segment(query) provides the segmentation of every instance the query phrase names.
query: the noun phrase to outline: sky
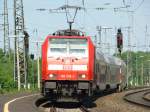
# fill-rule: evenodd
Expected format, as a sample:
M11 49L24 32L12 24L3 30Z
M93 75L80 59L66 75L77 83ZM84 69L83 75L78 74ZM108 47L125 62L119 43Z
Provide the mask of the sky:
M49 9L55 9L60 7L68 3L70 5L80 6L86 9L78 11L75 21L72 28L81 30L91 37L93 41L96 34L98 40L99 40L97 31L96 26L102 26L102 28L110 28L112 29L106 30L102 29L102 51L109 54L113 54L116 49L116 30L121 27L123 35L124 45L123 51L130 49L136 51L141 50L146 51L146 50L150 51L150 47L147 46L150 45L150 9L150 0L84 0L84 6L83 4L83 0L23 0L24 6L24 11L25 27L28 32L30 36L30 53L36 53L35 44L33 41L43 41L49 33L50 34L56 31L62 29L67 29L68 27L66 18L65 13L49 13ZM13 35L13 0L8 0L9 16L10 31L10 35ZM0 0L0 13L2 13L3 5L3 0ZM131 26L130 32L130 36L128 36L128 32L126 27ZM2 31L0 31L0 41L3 41ZM47 9L46 11L41 11L35 10L42 8ZM105 10L96 10L96 8L101 8L101 6ZM3 42L0 42L0 47L3 48ZM0 17L0 24L3 22L2 17ZM120 8L127 6L131 6L127 8ZM13 49L13 38L11 44ZM114 11L114 8L118 8L118 10ZM147 34L145 33L146 29L147 24ZM132 46L129 49L128 45Z

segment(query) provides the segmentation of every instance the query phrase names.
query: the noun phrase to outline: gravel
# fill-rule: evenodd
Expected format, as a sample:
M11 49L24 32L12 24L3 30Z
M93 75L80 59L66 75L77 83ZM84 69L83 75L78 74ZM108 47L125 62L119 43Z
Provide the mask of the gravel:
M93 112L150 112L150 108L147 107L147 108L133 104L123 100L123 96L128 93L133 91L124 91L126 92L119 93L115 93L105 96L99 97L97 100L92 103L96 104L92 107L88 109L92 110L90 111ZM0 96L0 112L2 111L1 109L2 105L1 104L3 104L7 99L11 99L11 97L5 96L1 96L0 94L1 98ZM70 111L71 112L76 112L81 111L77 109L75 110L68 109L68 112ZM19 95L17 96L23 96L21 95L23 94ZM33 101L32 98L31 101Z
M97 99L94 103L96 103L97 106L92 109L93 111L94 112L150 112L150 108L146 107L147 108L140 106L136 105L123 100L123 96L129 92L123 92L121 93L114 93L110 95L104 96Z
M145 98L146 99L150 101L150 93L144 96Z

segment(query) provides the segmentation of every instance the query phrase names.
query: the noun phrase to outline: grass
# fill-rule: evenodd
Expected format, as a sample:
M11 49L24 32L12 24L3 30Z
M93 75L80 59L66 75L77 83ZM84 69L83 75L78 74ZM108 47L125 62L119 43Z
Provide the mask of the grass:
M0 95L4 95L11 94L23 93L28 92L29 93L38 92L40 91L36 88L26 89L21 89L19 92L17 88L12 88L10 89L0 89Z

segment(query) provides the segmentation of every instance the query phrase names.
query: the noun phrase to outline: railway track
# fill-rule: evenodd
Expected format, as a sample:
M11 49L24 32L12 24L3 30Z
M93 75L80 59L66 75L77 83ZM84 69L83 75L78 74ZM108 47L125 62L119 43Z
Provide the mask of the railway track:
M49 111L46 112L90 112L87 108L82 105L78 108L74 109L69 109L61 108L51 107L50 106Z
M145 94L146 95L150 93L150 87L149 89L145 89L136 91L129 93L124 96L124 100L128 101L128 102L132 103L146 107L150 107L150 101L149 101L145 98Z
M36 106L37 106L39 112L90 112L90 110L89 110L82 104L78 102L71 102L69 103L65 102L61 103L57 102L52 102L46 99L42 98L40 99L36 102Z
M49 110L49 112L57 112L57 109L55 107L51 107Z
M81 106L80 108L81 112L90 112L87 108L82 105Z
M150 91L146 93L145 93L143 98L146 100L150 101Z

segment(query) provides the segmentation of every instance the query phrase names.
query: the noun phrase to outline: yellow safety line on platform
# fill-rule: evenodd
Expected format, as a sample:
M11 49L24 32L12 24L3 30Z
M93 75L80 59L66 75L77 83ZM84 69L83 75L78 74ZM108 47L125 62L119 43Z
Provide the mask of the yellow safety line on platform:
M8 101L8 102L4 104L4 112L10 112L9 109L9 104L17 100L23 99L24 98L33 96L38 95L40 94L34 94L32 95L25 96L17 98L16 98L10 101Z

